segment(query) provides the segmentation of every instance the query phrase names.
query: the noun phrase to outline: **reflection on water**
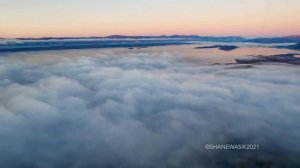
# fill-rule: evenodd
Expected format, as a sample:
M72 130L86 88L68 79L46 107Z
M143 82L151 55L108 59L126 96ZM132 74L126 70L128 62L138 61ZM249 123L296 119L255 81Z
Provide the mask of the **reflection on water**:
M109 55L117 55L121 56L130 54L145 53L151 54L152 56L159 55L163 53L168 53L173 55L193 62L199 64L203 64L203 65L219 63L222 64L231 63L235 63L235 58L242 58L250 56L261 55L272 55L292 53L296 53L300 54L300 52L295 50L283 49L272 48L268 45L248 43L230 43L230 45L236 45L240 48L230 51L223 51L215 48L205 49L195 49L195 47L203 46L216 45L224 45L224 43L200 43L202 44L178 45L165 46L142 48L135 48L131 49L125 48L117 48L95 49L73 50L42 51L28 52L6 53L2 53L2 59L6 59L16 61L23 61L27 63L42 63L55 62L60 60L76 58L77 57L94 56Z

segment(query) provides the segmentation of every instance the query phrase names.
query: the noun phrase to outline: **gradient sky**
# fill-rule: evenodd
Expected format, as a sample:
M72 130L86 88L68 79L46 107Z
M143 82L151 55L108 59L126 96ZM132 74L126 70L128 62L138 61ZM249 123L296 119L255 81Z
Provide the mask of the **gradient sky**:
M187 34L210 35L224 36L229 35L256 36L279 36L300 34L300 0L0 0L0 37L34 37L57 36L102 36L114 34L135 35Z

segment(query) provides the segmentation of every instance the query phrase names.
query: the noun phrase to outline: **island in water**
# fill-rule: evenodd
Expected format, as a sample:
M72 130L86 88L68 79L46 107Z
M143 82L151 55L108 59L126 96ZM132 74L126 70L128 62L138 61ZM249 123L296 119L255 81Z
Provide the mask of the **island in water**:
M196 47L196 49L205 49L218 48L220 50L227 51L231 51L236 49L240 47L233 45L213 45L211 46L206 46L200 47Z

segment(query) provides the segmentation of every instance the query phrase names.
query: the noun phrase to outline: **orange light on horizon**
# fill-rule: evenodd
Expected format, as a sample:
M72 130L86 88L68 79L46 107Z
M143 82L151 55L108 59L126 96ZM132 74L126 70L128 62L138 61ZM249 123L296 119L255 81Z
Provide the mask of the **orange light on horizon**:
M49 1L44 1L28 0L27 2L11 0L5 3L0 2L0 37L4 38L25 37L48 37L91 36L104 36L116 34L127 35L159 35L186 34L224 36L234 35L237 36L282 36L300 34L300 12L299 8L300 4L300 0L254 0L250 1L246 0L219 0L218 2L205 0L191 0L187 1L173 0L169 2L159 0L145 1L125 0L121 2L114 1L78 0L56 3Z

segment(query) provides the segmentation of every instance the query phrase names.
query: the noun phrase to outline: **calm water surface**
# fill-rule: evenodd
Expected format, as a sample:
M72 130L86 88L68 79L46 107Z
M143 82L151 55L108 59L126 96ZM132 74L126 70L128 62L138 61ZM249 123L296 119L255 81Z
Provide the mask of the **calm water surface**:
M136 48L132 49L124 48L117 48L95 49L73 50L42 51L28 52L2 53L2 59L14 61L20 61L28 63L41 63L56 62L61 60L70 59L81 57L92 57L105 55L108 56L126 56L132 54L136 54L143 53L150 54L155 57L155 56L163 54L169 54L177 57L182 58L188 61L192 61L197 64L206 65L220 63L218 64L235 63L235 58L242 58L254 56L259 55L271 55L292 53L296 53L300 54L300 51L291 50L287 49L282 49L272 48L268 45L247 43L200 43L202 44L179 45L164 46L143 48ZM215 48L211 49L195 49L195 47L203 46L216 45L236 45L240 47L236 50L228 51L223 51Z

